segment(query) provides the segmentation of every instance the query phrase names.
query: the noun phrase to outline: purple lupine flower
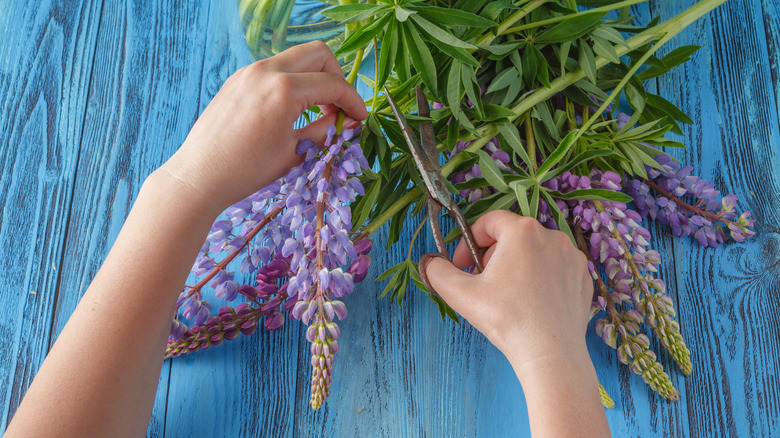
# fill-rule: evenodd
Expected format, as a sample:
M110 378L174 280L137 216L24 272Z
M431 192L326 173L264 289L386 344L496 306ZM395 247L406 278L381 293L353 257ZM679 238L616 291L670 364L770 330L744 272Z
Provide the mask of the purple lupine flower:
M755 222L750 218L750 212L745 212L738 218L735 210L738 200L736 194L725 195L722 200L718 200L720 193L714 189L714 184L691 174L692 166L681 167L668 154L660 153L654 157L662 169L646 166L648 180L626 179L626 193L633 197L638 211L644 218L648 217L659 222L670 225L673 234L677 236L690 235L701 245L707 247L716 247L730 237L737 241L741 241L755 233L751 228ZM685 203L684 199L694 200L691 204Z

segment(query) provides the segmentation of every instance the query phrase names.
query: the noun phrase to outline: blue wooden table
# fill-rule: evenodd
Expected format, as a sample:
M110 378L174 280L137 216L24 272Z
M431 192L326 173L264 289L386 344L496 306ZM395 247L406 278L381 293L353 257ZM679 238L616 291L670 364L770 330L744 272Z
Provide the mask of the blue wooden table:
M4 430L45 356L109 250L145 177L176 150L199 114L231 73L249 62L233 0L206 1L0 0L0 282L0 430ZM647 85L681 107L695 120L680 137L690 148L671 152L725 192L735 192L757 220L757 235L749 241L707 251L688 239L671 239L667 228L651 228L664 261L662 275L672 291L694 364L693 374L685 379L665 353L660 358L682 396L676 404L662 400L616 359L616 355L591 333L587 341L600 379L617 403L607 414L614 436L780 436L780 161L778 103L780 96L780 0L731 0L675 38L665 51L685 43L703 46L691 62ZM349 309L329 400L320 411L310 411L308 350L300 323L287 324L281 332L263 332L164 363L149 436L188 437L248 436L441 437L511 437L528 435L528 421L522 391L507 361L471 325L440 322L436 308L422 293L409 293L402 309L381 298L373 278L406 255L402 244L383 252L384 232L377 236L370 275L346 301ZM654 0L633 8L642 23L655 14L667 19L693 2ZM418 255L434 248L431 240L421 239L414 251Z

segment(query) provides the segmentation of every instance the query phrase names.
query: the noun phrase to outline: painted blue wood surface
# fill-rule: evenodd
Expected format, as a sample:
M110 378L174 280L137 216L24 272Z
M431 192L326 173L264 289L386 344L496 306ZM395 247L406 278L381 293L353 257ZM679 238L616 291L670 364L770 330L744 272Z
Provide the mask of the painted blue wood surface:
M233 71L250 62L241 34L235 4L226 0L170 2L73 0L32 2L0 0L0 187L0 239L4 263L0 270L0 430L4 430L44 357L111 247L144 178L173 153L198 115ZM671 239L666 228L653 226L654 245L664 257L662 275L673 292L683 330L693 355L694 373L685 379L666 355L660 357L682 397L674 404L658 398L592 334L587 339L600 379L617 403L607 414L614 436L780 436L780 160L778 106L780 102L780 1L732 0L675 38L665 51L685 43L703 46L691 62L647 85L685 110L696 121L680 137L690 148L672 153L725 191L736 193L758 221L755 239L709 251L686 239ZM351 315L342 325L343 335L330 398L319 412L308 407L309 369L307 347L300 324L289 324L276 333L263 332L165 363L148 436L336 436L353 437L442 436L512 437L529 435L523 392L506 360L473 327L440 322L434 305L423 294L410 292L402 309L380 298L372 278L407 255L403 244L383 252L385 234L378 233L369 277L345 300ZM641 23L656 15L667 19L692 2L653 1L632 8ZM412 248L415 257L435 247L426 236ZM416 223L408 223L403 235L409 236Z

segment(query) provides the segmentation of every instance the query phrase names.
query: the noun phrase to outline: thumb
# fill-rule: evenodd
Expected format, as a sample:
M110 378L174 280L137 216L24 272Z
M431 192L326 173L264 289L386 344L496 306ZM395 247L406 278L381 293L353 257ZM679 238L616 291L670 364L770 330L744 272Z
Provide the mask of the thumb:
M326 129L329 125L333 125L337 122L338 116L338 111L325 114L303 127L295 130L295 135L299 141L302 138L307 138L311 140L317 145L321 147L327 138ZM345 116L342 127L353 129L360 125L360 122L349 117Z
M421 276L425 285L431 289L431 292L438 295L443 299L454 309L460 313L468 304L468 291L473 290L476 280L474 276L463 271L439 254L425 254L420 260L419 266Z
M322 116L303 127L295 130L294 133L295 137L299 140L303 138L307 138L313 141L318 147L322 147L327 137L326 130L328 126L336 123L337 117L337 112L333 112Z

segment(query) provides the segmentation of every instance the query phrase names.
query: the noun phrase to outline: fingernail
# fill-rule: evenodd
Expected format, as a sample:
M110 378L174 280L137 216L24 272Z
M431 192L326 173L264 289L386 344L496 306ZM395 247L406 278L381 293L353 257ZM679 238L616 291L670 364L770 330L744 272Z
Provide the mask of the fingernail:
M349 129L353 129L358 127L361 123L360 121L352 119L345 119L345 121L344 126Z
M437 253L429 253L423 255L420 259L418 263L418 271L421 278L423 284L430 293L435 296L439 296L439 295L432 286L429 281L427 275L427 267L430 261L434 258L448 259L441 254Z

